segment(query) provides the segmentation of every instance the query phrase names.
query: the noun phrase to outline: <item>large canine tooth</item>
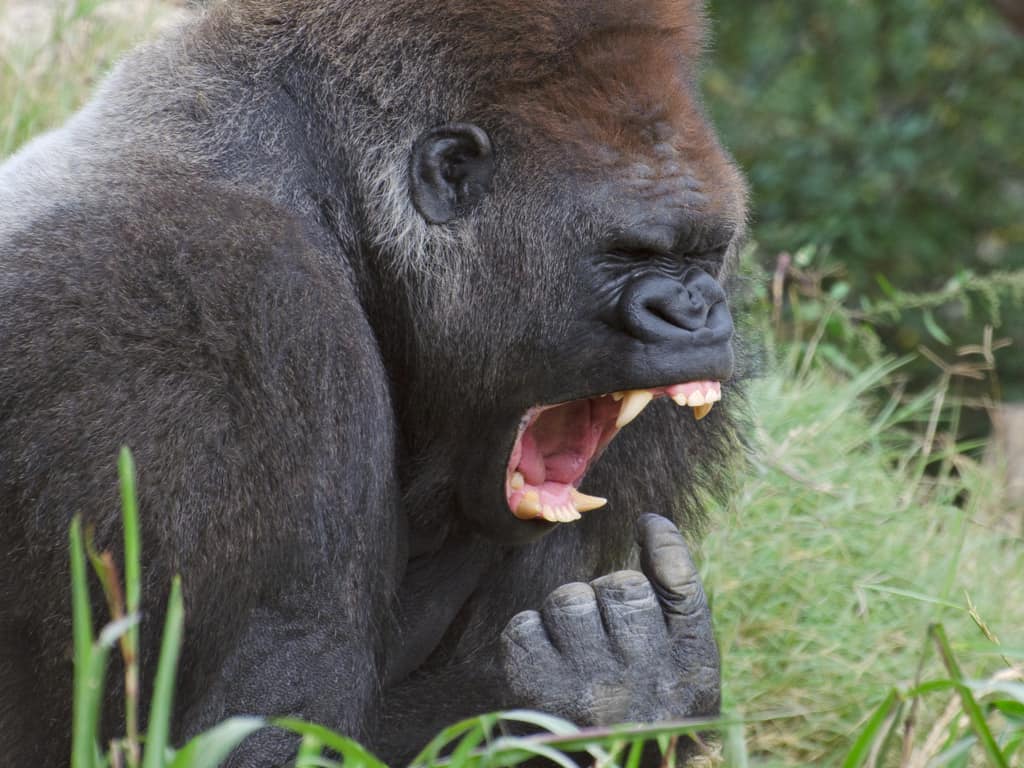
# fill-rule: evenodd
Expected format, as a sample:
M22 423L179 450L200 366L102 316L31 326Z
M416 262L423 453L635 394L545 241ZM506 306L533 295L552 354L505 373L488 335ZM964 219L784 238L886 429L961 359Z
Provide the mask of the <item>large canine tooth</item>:
M512 476L510 483L510 487L514 490L521 490L525 485L525 479L522 473L516 471Z
M714 404L712 401L703 405L695 407L693 410L695 419L699 421L705 418L711 411Z
M571 489L571 495L572 501L577 511L582 512L594 511L603 507L609 502L604 498L586 495L575 489Z
M652 400L654 395L649 391L645 390L635 390L625 394L615 427L621 429L636 419Z
M540 500L539 494L535 491L530 491L524 495L520 501L514 514L518 519L525 520L533 520L542 515L543 509Z

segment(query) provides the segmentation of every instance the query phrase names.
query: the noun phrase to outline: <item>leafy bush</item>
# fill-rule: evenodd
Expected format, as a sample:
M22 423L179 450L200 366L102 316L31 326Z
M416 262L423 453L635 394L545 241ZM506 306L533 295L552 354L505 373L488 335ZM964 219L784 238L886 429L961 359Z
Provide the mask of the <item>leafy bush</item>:
M754 227L762 263L773 266L776 254L811 247L817 268L840 267L843 273L833 279L850 287L846 305L857 308L861 298L886 299L894 286L913 293L940 290L949 280L1024 268L1024 144L1020 124L1024 99L1024 39L1015 36L987 0L886 0L880 3L857 0L712 0L717 45L705 82L709 104L726 141L748 174L753 189ZM915 350L921 342L951 348L978 342L986 323L996 324L999 335L1024 339L1024 311L1017 304L993 319L985 302L950 301L932 309L933 318L917 311L877 320L878 331L889 349L900 354ZM1005 355L1000 367L1014 394L1024 397L1024 354ZM931 374L924 365L916 369L925 381ZM930 332L940 326L948 340Z

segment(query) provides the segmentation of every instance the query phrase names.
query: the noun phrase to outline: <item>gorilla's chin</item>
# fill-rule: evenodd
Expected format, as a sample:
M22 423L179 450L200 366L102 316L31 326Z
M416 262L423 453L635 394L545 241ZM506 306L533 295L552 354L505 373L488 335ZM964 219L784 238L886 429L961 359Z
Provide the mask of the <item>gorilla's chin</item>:
M696 381L659 388L633 390L575 400L555 405L532 408L522 418L506 468L505 497L509 509L518 520L570 523L581 519L582 514L605 506L608 500L582 493L579 488L589 468L620 430L637 418L650 402L659 397L669 397L681 407L691 407L697 420L703 419L722 396L721 383L716 381Z

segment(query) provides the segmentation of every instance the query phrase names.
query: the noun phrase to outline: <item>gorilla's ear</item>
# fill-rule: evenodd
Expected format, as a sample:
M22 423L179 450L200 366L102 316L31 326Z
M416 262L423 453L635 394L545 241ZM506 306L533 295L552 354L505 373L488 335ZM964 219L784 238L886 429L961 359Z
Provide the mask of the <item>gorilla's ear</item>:
M411 164L411 194L414 205L423 218L432 224L447 223L466 213L480 201L490 190L494 169L493 151L489 137L481 128L469 123L454 123L433 128L422 135L414 145Z

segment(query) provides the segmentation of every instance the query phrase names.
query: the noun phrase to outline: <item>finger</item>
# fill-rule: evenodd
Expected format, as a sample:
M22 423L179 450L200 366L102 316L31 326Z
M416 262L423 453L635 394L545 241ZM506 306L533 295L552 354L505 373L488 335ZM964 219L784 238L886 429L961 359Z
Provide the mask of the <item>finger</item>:
M564 657L591 658L600 653L605 645L604 629L594 589L587 583L571 583L558 588L549 595L541 609L541 615L553 645Z
M713 714L717 712L720 699L720 659L712 628L710 612L704 590L684 539L670 520L656 515L645 515L638 522L638 532L642 567L660 600L669 634L673 656L688 679L694 701L692 707L694 713Z
M648 513L642 517L638 524L638 535L641 557L641 568L654 587L670 622L677 619L689 622L706 617L709 612L703 586L685 541L674 524L666 518Z
M659 601L648 579L637 571L620 571L596 580L592 584L597 600L605 632L612 650L619 657L630 662L652 662L662 657L669 649L668 634Z
M503 631L501 637L502 651L506 664L515 669L533 668L542 665L553 665L557 660L557 655L545 627L543 619L537 611L524 611L512 617Z

